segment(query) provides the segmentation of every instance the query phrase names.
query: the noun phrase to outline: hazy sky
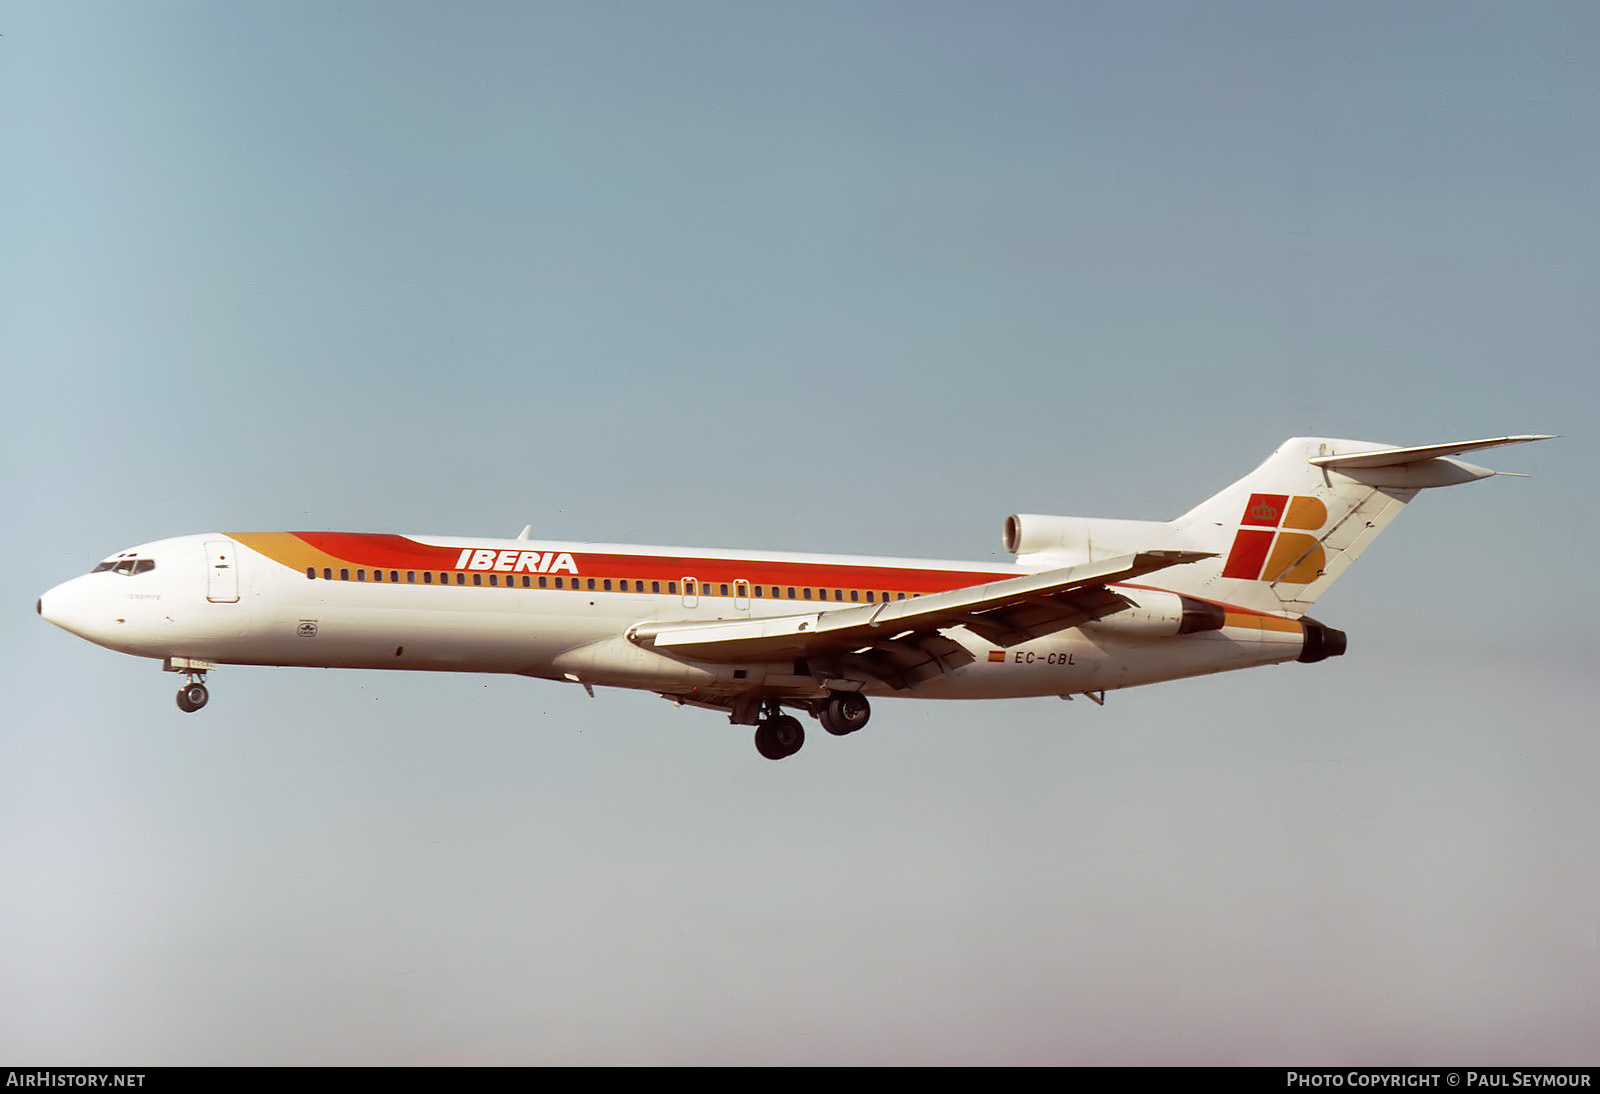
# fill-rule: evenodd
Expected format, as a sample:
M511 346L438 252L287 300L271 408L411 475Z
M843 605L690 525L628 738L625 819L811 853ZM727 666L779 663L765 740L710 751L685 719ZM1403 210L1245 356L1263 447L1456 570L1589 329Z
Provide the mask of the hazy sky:
M1600 9L1591 3L806 3L0 3L0 356L6 381L0 652L9 680L0 732L0 1059L33 1063L1600 1063L1600 910L1594 480L1600 285ZM1519 432L1565 436L1478 462L1526 473L1422 496L1316 610L1351 636L1349 655L1068 702L879 703L868 731L767 763L742 727L650 697L513 678L234 668L216 671L203 714L176 710L176 677L48 627L32 611L37 595L125 545L198 531L297 528L541 537L993 559L1011 511L1165 520L1214 492L1296 433L1418 444Z

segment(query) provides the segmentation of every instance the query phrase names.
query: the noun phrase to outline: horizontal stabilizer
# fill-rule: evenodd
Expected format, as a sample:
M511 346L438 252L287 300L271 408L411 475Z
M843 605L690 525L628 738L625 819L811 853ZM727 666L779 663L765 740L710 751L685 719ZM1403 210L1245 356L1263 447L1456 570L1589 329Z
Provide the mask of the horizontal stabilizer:
M1394 467L1477 450L1549 439L1554 435L1517 435L1504 437L1406 448L1394 448L1343 455L1320 456L1311 458L1309 462L1315 465L1333 469Z

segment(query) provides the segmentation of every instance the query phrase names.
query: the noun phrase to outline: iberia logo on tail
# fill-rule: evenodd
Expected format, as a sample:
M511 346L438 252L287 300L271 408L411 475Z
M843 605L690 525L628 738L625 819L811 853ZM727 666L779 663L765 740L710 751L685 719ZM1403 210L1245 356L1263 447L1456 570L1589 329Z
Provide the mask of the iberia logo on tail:
M1329 518L1325 504L1316 497L1255 493L1248 500L1222 574L1226 578L1309 584L1321 575L1325 562L1324 551L1317 537L1306 533L1319 531Z

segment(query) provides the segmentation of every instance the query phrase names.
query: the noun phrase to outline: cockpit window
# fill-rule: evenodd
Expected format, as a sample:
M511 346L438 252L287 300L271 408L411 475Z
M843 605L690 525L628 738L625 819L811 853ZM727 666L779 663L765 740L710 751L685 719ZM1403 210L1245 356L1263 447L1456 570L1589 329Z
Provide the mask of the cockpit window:
M156 567L154 559L122 558L103 561L94 568L91 573L111 571L124 576L130 576L150 572Z

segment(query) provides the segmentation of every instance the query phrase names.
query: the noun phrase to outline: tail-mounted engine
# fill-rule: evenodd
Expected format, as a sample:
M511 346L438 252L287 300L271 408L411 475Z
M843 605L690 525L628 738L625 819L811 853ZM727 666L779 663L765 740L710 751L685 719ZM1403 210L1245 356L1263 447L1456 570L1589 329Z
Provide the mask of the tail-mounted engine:
M1157 548L1183 545L1175 542L1176 530L1171 523L1029 514L1014 514L1006 518L1003 528L1003 541L1007 551L1018 556L1045 554L1052 556L1052 562L1060 565L1100 560Z

